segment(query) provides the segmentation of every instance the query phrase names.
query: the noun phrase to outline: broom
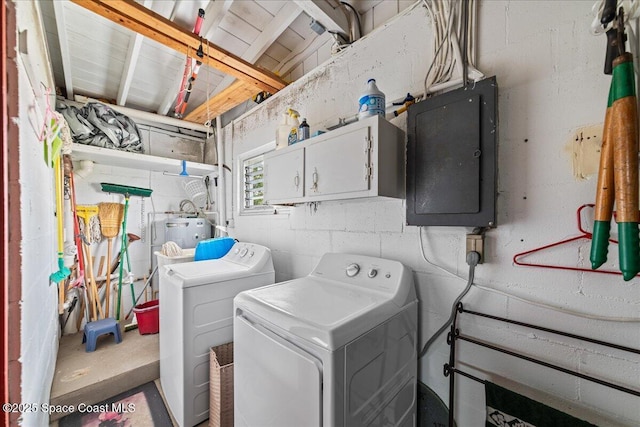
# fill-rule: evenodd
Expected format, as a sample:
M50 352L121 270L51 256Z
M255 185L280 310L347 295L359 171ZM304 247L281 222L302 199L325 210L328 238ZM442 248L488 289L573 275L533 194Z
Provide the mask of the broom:
M108 247L107 250L107 259L109 263L111 262L112 246L112 239L118 236L120 225L123 220L123 205L119 203L108 203L104 202L98 204L99 211L98 215L100 220L102 235L107 238ZM107 284L105 298L106 300L105 313L106 318L110 316L110 304L111 272L108 272L107 277Z

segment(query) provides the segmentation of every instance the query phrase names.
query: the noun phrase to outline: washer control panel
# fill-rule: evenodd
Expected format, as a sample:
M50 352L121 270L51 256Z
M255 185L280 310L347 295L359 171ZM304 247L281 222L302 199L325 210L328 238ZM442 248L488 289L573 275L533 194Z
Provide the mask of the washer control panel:
M243 242L236 242L230 250L224 257L224 260L247 266L257 265L270 256L270 250L264 246L256 244Z

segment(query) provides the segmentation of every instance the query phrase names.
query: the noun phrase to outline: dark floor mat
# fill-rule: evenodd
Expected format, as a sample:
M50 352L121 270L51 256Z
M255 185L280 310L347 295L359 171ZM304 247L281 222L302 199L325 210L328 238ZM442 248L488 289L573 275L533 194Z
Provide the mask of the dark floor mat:
M99 403L91 405L81 404L75 406L77 411L59 420L59 427L172 427L171 419L159 391L153 382L149 382Z

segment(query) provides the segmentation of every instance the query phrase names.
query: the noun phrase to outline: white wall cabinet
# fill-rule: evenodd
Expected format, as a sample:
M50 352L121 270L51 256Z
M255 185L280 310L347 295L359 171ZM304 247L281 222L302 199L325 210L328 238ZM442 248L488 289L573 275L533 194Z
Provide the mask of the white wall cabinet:
M265 177L265 198L282 203L287 203L302 202L304 194L304 157L305 151L301 144L297 144L284 149L279 150L265 155L264 163Z
M268 204L290 204L319 201L381 196L399 198L405 197L404 181L405 169L405 143L404 132L381 117L375 116L354 123L277 151L265 154L264 158L265 178L265 199Z

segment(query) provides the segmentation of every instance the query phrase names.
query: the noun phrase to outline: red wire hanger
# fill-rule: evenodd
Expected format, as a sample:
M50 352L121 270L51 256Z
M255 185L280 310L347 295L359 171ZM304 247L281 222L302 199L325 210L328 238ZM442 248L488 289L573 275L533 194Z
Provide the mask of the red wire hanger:
M584 204L578 208L576 212L577 218L577 227L581 234L573 237L549 244L524 252L514 255L513 260L515 265L535 267L564 270L580 271L596 273L613 274L621 275L621 271L607 270L595 270L588 268L569 266L554 265L529 262L523 262L522 259L531 254L541 252L545 250L579 240L584 239L592 240L592 233L585 230L582 223L582 211L586 208L593 208L595 204ZM619 241L612 239L608 241L617 245Z

